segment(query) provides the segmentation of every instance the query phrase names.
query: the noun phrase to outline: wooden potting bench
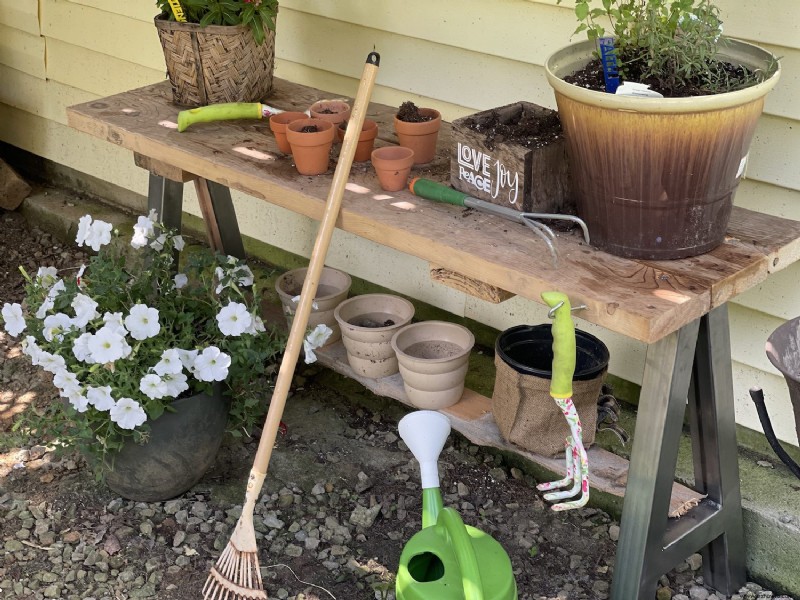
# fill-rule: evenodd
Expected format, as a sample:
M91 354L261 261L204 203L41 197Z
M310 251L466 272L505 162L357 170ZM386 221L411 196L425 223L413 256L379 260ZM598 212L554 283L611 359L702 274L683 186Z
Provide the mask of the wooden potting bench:
M702 256L676 261L636 261L615 257L585 245L577 234L561 234L558 239L559 265L554 269L545 245L524 226L472 211L419 199L407 192L383 193L368 163L354 165L337 224L343 230L429 262L432 278L489 301L500 302L516 294L537 303L543 290L567 292L573 303L587 305L576 317L648 344L631 463L596 447L589 452L591 485L625 498L612 589L614 600L653 599L658 577L698 550L704 555L705 582L730 596L745 582L745 557L735 427L727 301L800 258L800 223L734 208L725 244ZM280 154L265 121L199 124L180 134L175 125L179 108L172 104L169 84L165 82L68 108L70 126L133 151L137 165L150 170L149 202L169 225L180 226L183 183L194 181L212 247L240 257L244 254L229 187L314 219L321 219L331 176L308 177L298 175L289 158ZM487 398L468 390L460 403L445 411L455 428L475 443L511 450L558 473L564 473L564 461L535 456L502 440ZM399 375L379 380L358 379L350 369L340 344L321 353L323 363L358 380L377 393L406 401ZM277 79L269 104L287 110L305 110L312 102L332 94ZM674 482L678 445L687 405L693 446L695 482L692 490ZM450 128L444 123L437 159L414 174L444 182L449 178ZM379 123L379 144L393 143L393 108L373 103L367 115Z

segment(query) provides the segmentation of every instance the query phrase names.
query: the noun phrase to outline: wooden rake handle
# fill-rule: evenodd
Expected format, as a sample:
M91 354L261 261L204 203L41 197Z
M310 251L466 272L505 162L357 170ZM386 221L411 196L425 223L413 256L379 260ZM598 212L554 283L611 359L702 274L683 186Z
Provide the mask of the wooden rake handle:
M326 202L324 214L319 227L301 293L299 304L295 313L263 430L252 469L262 476L266 473L298 358L303 345L309 318L327 253L338 216L346 183L349 177L358 139L362 128L377 74L380 58L377 53L373 52L368 55L359 86Z

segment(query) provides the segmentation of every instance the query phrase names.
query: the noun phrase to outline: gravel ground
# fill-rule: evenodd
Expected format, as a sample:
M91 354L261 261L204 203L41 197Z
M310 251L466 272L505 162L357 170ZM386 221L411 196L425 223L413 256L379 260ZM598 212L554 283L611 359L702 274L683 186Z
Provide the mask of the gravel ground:
M15 440L8 430L14 414L32 404L53 401L55 394L46 377L28 364L15 339L0 331L0 541L5 551L0 562L0 592L3 598L31 599L52 598L121 600L139 598L179 599L198 598L209 569L225 546L241 510L245 480L255 451L256 441L226 441L215 466L197 486L179 498L155 504L122 500L97 481L78 454L56 455L43 439ZM306 368L296 379L284 420L289 431L278 443L255 518L263 574L270 598L316 600L327 598L393 598L392 576L403 545L421 526L421 495L417 467L396 431L397 420L405 411L398 404L360 392L345 395L327 385L333 375L322 369ZM505 464L501 457L452 434L440 461L445 505L457 507L465 521L490 533L508 549L522 600L608 599L619 524L603 511L591 508L555 514L542 501L530 476ZM0 211L3 249L0 253L0 300L19 301L22 291L17 266L20 262L32 270L44 262L64 268L80 264L87 258L37 229L29 229L19 214ZM703 586L701 557L696 554L661 579L657 600L720 600L726 598ZM786 599L749 582L732 600Z

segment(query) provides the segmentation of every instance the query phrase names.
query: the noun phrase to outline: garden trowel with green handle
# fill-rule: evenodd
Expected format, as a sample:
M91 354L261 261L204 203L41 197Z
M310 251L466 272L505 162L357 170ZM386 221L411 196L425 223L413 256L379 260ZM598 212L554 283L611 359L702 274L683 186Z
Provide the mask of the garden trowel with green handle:
M221 103L180 111L178 115L178 131L183 132L191 125L195 123L243 119L263 119L285 111L260 103L250 103L238 102L236 103Z
M539 221L544 220L565 220L573 222L581 227L586 245L590 243L588 230L583 220L573 215L546 213L521 212L514 209L484 201L432 180L421 178L414 178L409 185L409 190L417 196L430 200L474 209L526 225L530 229L546 243L553 260L553 265L557 267L557 253L552 241L555 237L555 233L547 226Z

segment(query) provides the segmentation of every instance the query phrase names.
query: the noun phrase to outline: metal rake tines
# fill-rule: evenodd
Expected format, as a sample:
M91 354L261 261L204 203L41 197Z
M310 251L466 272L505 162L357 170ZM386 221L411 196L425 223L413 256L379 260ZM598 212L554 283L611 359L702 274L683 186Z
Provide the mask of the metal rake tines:
M210 573L203 588L203 600L267 600L267 595L264 590L256 552L243 552L237 549L233 544L229 543L219 558L215 566L211 568Z

